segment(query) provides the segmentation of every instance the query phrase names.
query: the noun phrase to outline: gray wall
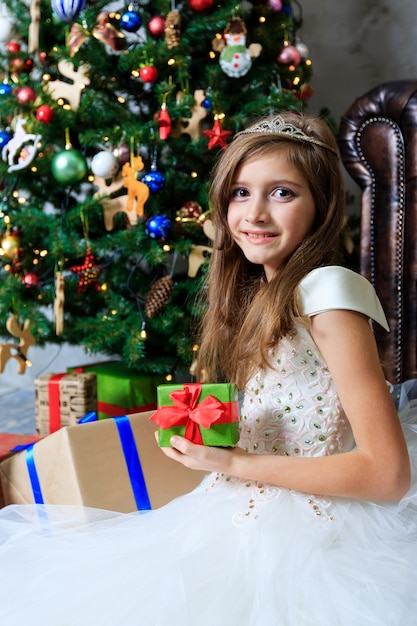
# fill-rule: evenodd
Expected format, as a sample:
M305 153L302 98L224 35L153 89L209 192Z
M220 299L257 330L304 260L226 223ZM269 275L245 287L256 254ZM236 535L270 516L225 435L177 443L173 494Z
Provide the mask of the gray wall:
M308 46L313 64L313 75L312 82L315 92L310 101L309 110L315 112L324 106L328 107L337 120L348 109L355 99L381 83L399 79L417 78L417 0L330 0L301 0L304 23L299 32L300 40Z
M402 79L417 79L417 0L332 0L300 0L302 7L303 25L299 32L299 40L308 47L313 65L313 75L311 83L315 91L308 105L308 111L316 113L323 107L329 108L337 123L356 98L365 94L374 87L382 83ZM354 202L349 211L357 213L360 207L360 189L346 172L345 175L346 187L354 195Z

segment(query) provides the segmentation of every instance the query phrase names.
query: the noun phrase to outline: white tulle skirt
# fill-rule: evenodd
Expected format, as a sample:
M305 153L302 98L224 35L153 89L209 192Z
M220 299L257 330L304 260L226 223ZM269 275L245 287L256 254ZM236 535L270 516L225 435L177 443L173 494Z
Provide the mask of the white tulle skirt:
M413 626L417 624L417 428L414 423L417 409L411 402L401 415L413 465L413 486L399 504L381 504L337 498L325 499L217 475L209 475L196 490L153 512L142 514L121 514L67 507L10 506L0 511L0 622L6 626L354 626Z

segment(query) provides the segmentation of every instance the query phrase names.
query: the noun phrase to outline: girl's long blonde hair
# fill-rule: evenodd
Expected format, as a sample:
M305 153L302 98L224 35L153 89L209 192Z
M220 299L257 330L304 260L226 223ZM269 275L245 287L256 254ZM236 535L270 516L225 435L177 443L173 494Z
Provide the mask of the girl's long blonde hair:
M215 167L209 196L215 228L214 248L205 287L203 291L206 310L202 324L197 367L198 377L212 382L221 380L234 381L243 389L254 372L267 365L269 350L284 336L293 331L297 314L297 287L302 278L315 268L334 262L344 221L345 203L344 182L338 158L332 151L316 144L271 133L256 132L237 136L224 152ZM263 267L249 262L231 237L227 222L227 214L232 184L237 170L244 162L283 151L290 162L299 169L306 179L315 202L316 216L312 230L288 258L268 284L264 278ZM303 115L284 111L280 116L306 134L337 150L337 146L333 133L325 122L317 117Z

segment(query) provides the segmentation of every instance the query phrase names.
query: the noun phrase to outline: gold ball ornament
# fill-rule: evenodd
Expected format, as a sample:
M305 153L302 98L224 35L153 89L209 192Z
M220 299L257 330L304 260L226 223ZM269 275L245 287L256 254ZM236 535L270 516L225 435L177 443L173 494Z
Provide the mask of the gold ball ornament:
M13 261L16 257L21 247L21 242L20 238L18 234L9 232L4 235L1 239L0 243L1 243L2 256L8 260Z

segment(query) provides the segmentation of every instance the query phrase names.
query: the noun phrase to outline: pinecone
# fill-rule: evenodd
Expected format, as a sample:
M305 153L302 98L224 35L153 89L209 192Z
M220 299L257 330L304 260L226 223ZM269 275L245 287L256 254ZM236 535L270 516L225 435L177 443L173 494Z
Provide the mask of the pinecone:
M180 45L181 33L181 20L182 22L181 14L175 10L171 10L167 15L165 19L165 25L164 29L165 33L165 40L166 46L170 49L178 47Z
M156 317L162 310L168 301L171 295L173 287L173 279L169 276L164 276L153 283L146 299L145 304L145 313L147 317L152 318Z

